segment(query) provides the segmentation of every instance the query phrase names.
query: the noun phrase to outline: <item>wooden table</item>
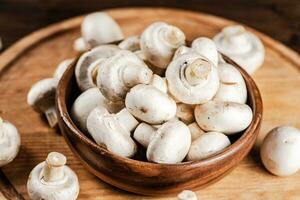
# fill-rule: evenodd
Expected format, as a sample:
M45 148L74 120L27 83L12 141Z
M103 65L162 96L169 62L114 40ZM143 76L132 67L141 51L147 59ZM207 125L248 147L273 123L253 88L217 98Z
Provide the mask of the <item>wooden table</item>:
M51 76L56 66L62 60L74 56L76 52L72 51L72 43L79 34L79 26L82 18L78 17L44 29L34 33L14 45L0 56L0 115L15 124L21 133L22 145L19 155L10 165L3 167L4 172L20 192L27 198L26 183L29 173L34 166L45 159L46 155L51 151L63 152L68 157L68 164L78 175L81 187L79 199L168 199L177 199L171 196L158 198L137 196L112 187L102 182L85 170L66 145L62 136L58 135L57 131L48 127L44 119L26 104L26 95L31 85L38 80ZM281 44L266 36L250 29L261 38L266 48L266 57L264 66L253 76L261 92L264 103L264 114L261 132L257 144L259 144L264 135L273 127L282 124L289 124L300 128L300 106L299 102L300 96L300 62L299 55ZM255 147L253 152L234 170L222 180L208 187L197 192L200 199L252 199L300 199L300 172L290 177L280 178L267 173L260 163ZM150 23L157 20L167 21L182 28L190 40L200 35L205 36L212 36L224 26L234 23L233 22L203 14L175 10L159 9L144 9L140 10L134 9L110 10L109 12L120 24L126 35L139 34ZM144 17L138 17L142 13Z

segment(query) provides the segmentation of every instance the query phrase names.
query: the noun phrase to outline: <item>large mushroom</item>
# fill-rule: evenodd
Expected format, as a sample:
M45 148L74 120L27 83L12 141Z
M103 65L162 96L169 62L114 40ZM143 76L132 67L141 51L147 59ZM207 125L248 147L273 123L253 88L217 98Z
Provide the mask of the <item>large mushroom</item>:
M132 134L130 133L138 124L138 122L125 108L118 113L114 114L110 114L104 107L98 106L90 113L87 119L87 128L90 134L98 145L103 145L110 151L120 156L127 157L133 157L137 150L137 146L130 136Z
M201 104L206 102L212 99L217 92L219 85L219 78L217 69L215 65L205 58L198 54L194 53L187 53L189 54L184 54L171 62L168 67L166 71L166 77L169 91L175 98L181 102L188 104Z
M47 159L43 162L37 165L31 172L28 179L27 184L27 189L29 196L32 200L63 200L61 199L70 200L76 200L79 193L79 184L77 176L66 164L66 158L63 154L55 152L48 153Z
M1 167L11 162L17 155L19 151L21 142L20 136L18 131L15 126L7 121L3 121L3 120L0 116L0 167Z

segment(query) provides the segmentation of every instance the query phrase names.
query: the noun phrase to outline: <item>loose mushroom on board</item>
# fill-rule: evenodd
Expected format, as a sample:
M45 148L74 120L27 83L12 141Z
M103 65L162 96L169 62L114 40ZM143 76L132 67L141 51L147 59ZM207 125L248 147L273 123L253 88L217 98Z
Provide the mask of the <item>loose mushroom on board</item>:
M51 127L52 127L56 126L58 122L57 120L57 116L55 108L55 98L56 90L58 83L59 80L56 78L48 78L39 81L32 86L28 94L27 99L27 103L36 110L36 111L40 113L44 113L50 126Z
M180 46L185 44L185 35L180 29L176 27L163 22L156 22L149 25L144 31L141 36L140 43L142 52L149 62L155 66L161 68L167 68L168 64L171 60L176 49Z
M52 152L48 154L46 161L39 164L32 170L29 176L27 183L27 189L29 196L32 200L76 200L79 193L79 184L77 176L69 167L65 165L66 163L66 156L56 152Z
M134 87L127 93L125 101L125 105L129 112L134 116L142 121L146 122L150 124L161 124L175 117L176 111L176 102L165 93L155 87L151 85L139 84Z
M268 171L275 175L280 176L287 176L296 173L300 168L300 158L299 154L300 150L300 131L294 127L288 126L282 126L274 128L270 131L264 139L260 151L261 159L264 165Z
M250 75L254 73L262 64L264 60L264 47L262 43L259 38L255 35L246 30L243 26L238 25L234 25L223 28L221 32L217 34L214 38L218 51L219 51L230 58L246 70Z
M188 153L191 143L191 135L188 127L182 122L178 120L170 120L157 129L152 138L149 144L146 152L148 161L159 163L168 163L166 164L178 163L182 161Z
M198 197L197 196L193 191L189 190L184 190L180 193L179 193L177 197L178 197L178 200L198 200Z
M195 115L196 121L201 128L205 131L209 131L220 132L229 135L237 133L246 129L250 125L253 116L251 108L247 105L233 102L224 102L210 101L201 105L197 105L195 109Z
M14 125L6 121L4 121L0 116L0 167L1 167L11 162L17 155L19 151L21 143L20 135L18 131Z
M96 143L100 145L104 145L108 150L120 156L127 157L133 157L137 150L137 146L130 136L130 132L138 125L138 122L125 108L116 114L110 114L103 106L99 106L93 110L89 115L87 119L87 128L90 134L96 142Z

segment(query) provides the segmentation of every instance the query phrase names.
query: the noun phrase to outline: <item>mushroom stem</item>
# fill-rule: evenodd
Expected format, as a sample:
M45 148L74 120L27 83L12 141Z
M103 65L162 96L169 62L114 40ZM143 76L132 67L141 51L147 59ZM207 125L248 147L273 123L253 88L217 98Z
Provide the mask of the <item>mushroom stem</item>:
M202 59L197 59L187 66L185 73L187 81L192 85L198 85L202 84L206 81L207 81L209 75L211 71L211 66L209 62Z
M45 115L48 122L50 126L51 127L55 127L57 125L58 121L56 110L54 106L52 107L51 107L45 111Z
M123 126L128 132L129 134L133 129L134 131L135 127L140 123L128 112L129 111L125 108L120 111L120 112L116 114L116 117L120 124L124 125Z
M64 175L64 167L66 163L66 158L63 154L55 152L52 152L48 154L42 173L42 179L46 182L53 182L58 181L63 179Z
M153 74L151 70L147 68L142 68L141 66L137 65L131 65L131 67L125 67L124 71L123 69L123 74L122 76L125 84L126 83L127 83L129 87L133 86L137 83L143 83L147 84L151 80L152 74Z
M235 26L234 28L226 29L226 28L222 31L224 31L225 38L227 41L235 46L243 46L247 47L249 42L245 36L246 30L241 26Z

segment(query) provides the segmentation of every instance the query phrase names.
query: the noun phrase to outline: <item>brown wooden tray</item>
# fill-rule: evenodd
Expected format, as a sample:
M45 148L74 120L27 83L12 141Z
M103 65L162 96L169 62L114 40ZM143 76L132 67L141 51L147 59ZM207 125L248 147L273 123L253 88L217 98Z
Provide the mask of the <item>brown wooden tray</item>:
M57 64L62 60L77 55L72 49L73 40L80 35L79 27L83 17L77 17L48 27L33 33L16 43L0 55L0 115L5 119L15 124L21 133L22 141L21 151L16 159L2 169L18 190L28 199L26 188L26 181L31 170L35 165L44 160L49 151L58 151L64 153L68 158L68 164L78 175L81 187L79 199L176 199L175 197L143 197L121 191L106 184L87 172L68 148L62 136L58 135L56 130L50 129L47 125L45 119L31 109L26 102L27 93L31 85L40 79L52 76ZM263 67L253 76L261 92L264 104L264 114L260 138L276 125L287 124L300 128L300 59L298 54L276 41L254 30L250 29L261 38L266 48L266 57ZM300 172L292 176L283 178L276 177L266 172L262 166L256 152L254 150L236 169L223 179L205 189L197 191L199 198L207 200L212 199L300 199ZM198 36L207 36L211 37L223 27L234 22L209 15L187 11L170 9L137 8L109 9L108 13L118 21L126 35L140 34L145 27L153 21L162 20L182 28L190 40ZM0 199L4 198L0 193Z

